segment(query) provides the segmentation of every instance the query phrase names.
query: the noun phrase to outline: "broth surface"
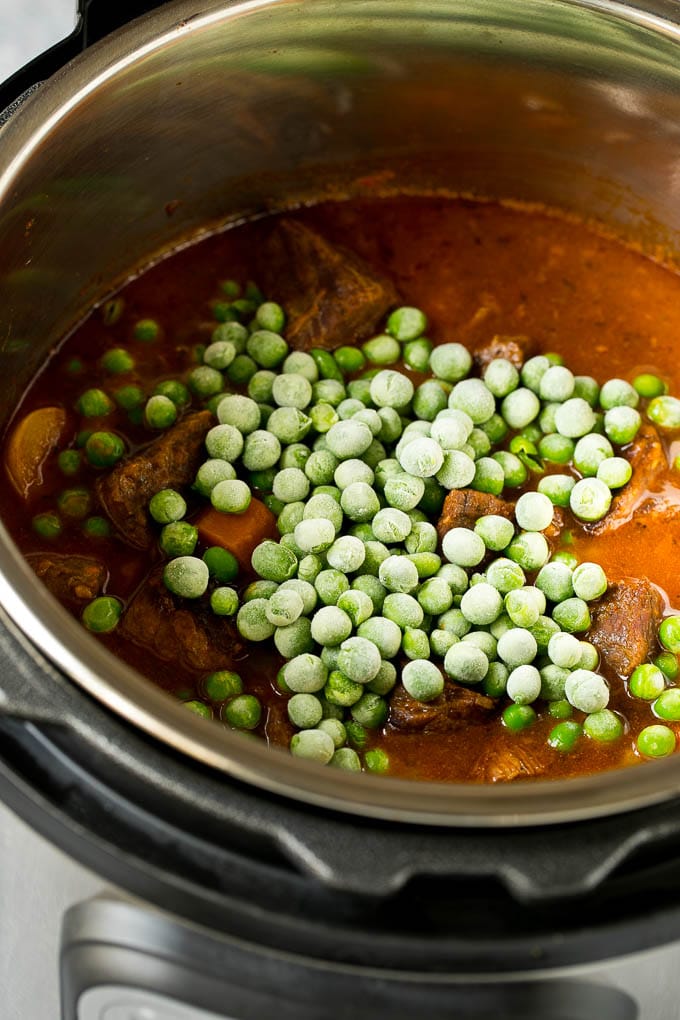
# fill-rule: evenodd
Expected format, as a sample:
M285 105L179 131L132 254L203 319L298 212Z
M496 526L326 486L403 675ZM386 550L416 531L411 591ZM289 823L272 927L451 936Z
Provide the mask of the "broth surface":
M323 204L295 215L330 240L345 245L392 278L405 302L425 310L430 323L427 335L435 342L459 341L473 350L497 334L526 334L533 339L536 352L557 351L575 374L593 375L600 383L615 376L630 380L640 372L653 372L665 380L671 393L680 395L680 276L583 226L544 212L450 199L406 197ZM114 325L106 325L97 310L67 340L27 392L19 413L56 403L70 409L87 386L103 386L99 357L113 346L134 350L135 370L119 380L148 387L160 377L175 377L194 366L193 345L207 342L215 325L211 311L222 279L257 279L258 256L268 221L248 224L206 239L167 258L123 288L124 312ZM561 754L545 744L556 719L540 710L538 722L518 735L505 731L498 718L449 733L397 733L389 728L370 735L370 746L383 747L390 755L390 774L428 780L467 781L473 779L473 766L493 743L517 742L547 763L546 776L572 776L639 762L632 734L654 721L649 704L630 697L619 678L606 674L611 687L610 707L624 715L630 727L615 746L582 739L570 754ZM106 590L125 600L131 597L162 552L139 553L116 538L84 539L79 525L68 526L56 542L49 545L31 529L31 515L54 508L56 495L68 484L52 459L46 466L42 485L27 507L6 484L0 490L0 511L22 552L86 553L105 559L110 571ZM588 537L577 524L570 549L581 559L601 563L610 581L622 576L648 577L663 593L668 607L680 608L680 514L670 521L650 517L632 520L607 537ZM286 718L285 699L274 685L279 657L253 645L238 666L247 690L258 695L266 708L260 732L274 743L286 743L293 731ZM201 675L166 664L112 632L99 639L161 687L184 699L201 695ZM132 449L150 440L148 429L132 425L120 410L107 419L106 427L126 434ZM132 340L133 325L141 318L155 318L163 327L160 341L147 344ZM660 481L672 501L680 504L676 473L670 469ZM665 433L669 464L680 449ZM74 358L82 361L82 372L72 372ZM680 734L680 724L668 724Z

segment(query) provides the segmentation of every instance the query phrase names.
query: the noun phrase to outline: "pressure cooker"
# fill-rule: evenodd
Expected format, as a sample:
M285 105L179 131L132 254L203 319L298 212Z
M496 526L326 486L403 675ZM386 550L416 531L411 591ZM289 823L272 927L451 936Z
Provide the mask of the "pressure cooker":
M88 636L37 582L0 523L0 987L11 1020L110 1020L400 1019L424 1013L436 1020L585 1020L593 1017L652 1020L675 1016L680 983L680 759L579 780L485 787L418 783L332 772L279 754L190 715ZM626 5L604 0L324 0L186 0L116 4L81 0L77 31L0 87L0 417L5 425L25 386L65 331L136 269L206 231L306 203L339 187L350 165L412 187L545 203L602 223L652 252L679 253L680 7L673 1Z

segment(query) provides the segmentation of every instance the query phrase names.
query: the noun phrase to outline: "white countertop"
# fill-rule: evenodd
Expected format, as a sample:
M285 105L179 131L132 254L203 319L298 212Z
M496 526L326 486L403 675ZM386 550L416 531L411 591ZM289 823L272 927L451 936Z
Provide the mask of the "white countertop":
M77 0L0 0L0 81L4 80L25 63L70 33L75 24Z

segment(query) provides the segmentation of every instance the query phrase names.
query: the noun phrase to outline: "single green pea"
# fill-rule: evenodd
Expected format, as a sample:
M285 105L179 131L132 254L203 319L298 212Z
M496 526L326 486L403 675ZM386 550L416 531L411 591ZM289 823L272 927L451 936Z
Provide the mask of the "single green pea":
M635 697L649 701L655 700L664 690L666 681L664 673L656 666L650 663L644 663L635 668L628 681L630 693Z
M573 715L573 708L569 702L565 699L561 699L559 700L550 702L548 709L549 714L554 718L561 720L568 719Z
M512 704L505 708L502 714L503 724L510 730L514 732L518 732L526 728L535 722L536 718L536 711L529 705Z
M133 329L133 334L135 339L142 342L153 342L158 338L160 331L160 326L155 320L148 318L137 321Z
M212 719L213 715L211 707L196 699L193 699L182 703L182 707L203 718Z
M62 530L62 524L61 520L57 514L53 512L44 512L34 516L32 520L32 527L36 534L45 539L53 539L59 536Z
M663 646L669 651L675 654L680 653L680 616L669 616L664 619L661 624L659 630L659 638Z
M666 757L674 752L676 745L676 736L673 730L664 725L656 724L645 727L639 734L637 740L637 749L644 757L653 758Z
M154 395L146 403L144 411L144 417L148 426L153 429L165 429L173 425L177 418L177 406L168 398L161 395Z
M243 682L238 673L230 670L222 670L209 674L203 681L203 688L206 695L209 699L215 702L222 702L241 694L243 691Z
M103 390L96 388L92 388L85 391L80 397L77 402L76 407L80 414L89 418L103 417L109 414L114 408L113 402Z
M676 656L670 652L661 652L654 661L654 665L659 668L670 681L676 680L680 674L680 665Z
M218 546L214 546L207 549L204 553L202 558L208 567L211 576L215 577L219 582L231 582L237 577L239 570L238 562L235 556L228 550Z
M98 516L90 516L83 523L83 533L90 538L105 538L110 536L111 532L111 527L109 523L104 517Z
M262 707L255 695L241 694L229 701L224 707L222 717L229 726L237 729L254 730L259 725L262 714Z
M82 621L85 627L94 633L107 633L115 629L121 617L123 608L122 603L117 598L110 596L101 596L91 601L84 609L82 615Z
M127 385L116 390L113 395L117 405L126 411L131 412L141 408L145 401L145 396L143 391L138 385Z
M676 687L672 687L663 691L658 698L654 701L653 710L656 716L662 719L675 722L680 721L680 689Z

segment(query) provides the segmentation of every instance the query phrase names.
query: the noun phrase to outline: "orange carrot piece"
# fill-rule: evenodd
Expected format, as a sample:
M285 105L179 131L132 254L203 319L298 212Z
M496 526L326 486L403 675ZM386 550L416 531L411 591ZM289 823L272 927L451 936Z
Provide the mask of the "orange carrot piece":
M16 492L24 499L28 499L34 489L40 486L43 480L42 470L45 460L61 441L66 428L67 420L67 413L61 407L44 407L31 412L20 420L11 433L6 447L5 462L7 474Z
M256 546L266 539L276 539L280 538L276 525L276 518L262 502L253 498L247 510L241 514L225 514L211 507L201 512L194 522L198 530L200 541L208 546L220 546L229 550L237 559L241 568L250 571L252 553Z

